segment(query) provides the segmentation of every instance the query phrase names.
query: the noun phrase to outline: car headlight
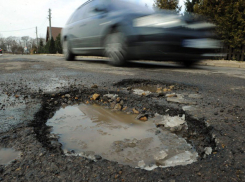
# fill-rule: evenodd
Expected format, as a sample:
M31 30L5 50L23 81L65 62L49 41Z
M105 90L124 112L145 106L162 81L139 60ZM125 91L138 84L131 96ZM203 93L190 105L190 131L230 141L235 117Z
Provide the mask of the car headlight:
M153 14L155 15L151 15L138 18L133 20L133 23L134 27L152 27L167 28L179 26L183 25L183 22L177 17L179 16L173 15L164 16L159 14Z

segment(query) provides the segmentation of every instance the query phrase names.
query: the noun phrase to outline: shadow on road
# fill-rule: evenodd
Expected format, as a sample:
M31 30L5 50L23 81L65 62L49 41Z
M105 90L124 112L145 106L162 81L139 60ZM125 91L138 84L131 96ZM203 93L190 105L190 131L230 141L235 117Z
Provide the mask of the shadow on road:
M176 63L172 63L164 61L163 62L145 61L129 61L127 65L123 67L130 68L136 68L153 69L195 69L202 70L205 68L201 68L199 65L195 65L193 66L188 68L184 66L177 62ZM80 59L76 59L76 61L89 63L96 64L108 64L109 66L109 60L105 59L100 59L78 58Z

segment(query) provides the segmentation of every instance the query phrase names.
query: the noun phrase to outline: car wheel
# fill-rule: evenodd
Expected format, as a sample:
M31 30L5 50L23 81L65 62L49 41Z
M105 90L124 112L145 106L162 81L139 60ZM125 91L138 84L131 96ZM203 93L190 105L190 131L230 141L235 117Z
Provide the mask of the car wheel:
M122 33L118 31L114 31L108 35L107 36L105 40L104 49L105 47L105 54L110 60L110 64L114 65L115 66L125 66L127 62L126 55L127 57L127 51L126 38L123 33Z
M73 61L75 59L75 55L71 52L71 49L68 41L67 40L63 42L63 52L64 56L67 61Z

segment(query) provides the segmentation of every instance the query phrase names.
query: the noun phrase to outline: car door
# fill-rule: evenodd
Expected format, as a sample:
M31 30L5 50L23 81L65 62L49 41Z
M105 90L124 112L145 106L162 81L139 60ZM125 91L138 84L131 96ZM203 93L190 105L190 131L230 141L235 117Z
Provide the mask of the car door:
M68 28L69 34L69 39L71 43L72 51L75 53L80 53L80 51L83 46L81 40L81 39L83 36L83 28L85 24L84 19L84 6L80 6L82 7L78 8L72 17L71 23Z
M101 24L106 21L106 12L102 10L96 10L97 5L96 1L93 1L87 5L85 12L85 16L84 20L85 26L83 27L83 31L82 44L85 49L90 49L92 50L97 49L101 49L100 45L101 31Z

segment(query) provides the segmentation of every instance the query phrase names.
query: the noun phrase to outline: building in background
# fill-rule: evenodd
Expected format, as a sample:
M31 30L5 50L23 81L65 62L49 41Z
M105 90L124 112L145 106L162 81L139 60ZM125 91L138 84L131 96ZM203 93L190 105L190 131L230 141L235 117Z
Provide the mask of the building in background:
M52 36L55 42L57 36L60 34L61 34L61 32L62 28L60 27L51 27ZM49 36L49 27L47 27L46 40L47 43L51 38Z

